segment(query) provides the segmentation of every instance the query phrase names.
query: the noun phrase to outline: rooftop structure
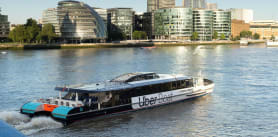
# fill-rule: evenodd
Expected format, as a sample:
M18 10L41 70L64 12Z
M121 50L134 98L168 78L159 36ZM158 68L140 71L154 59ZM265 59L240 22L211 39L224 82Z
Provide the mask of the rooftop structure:
M245 23L249 23L253 21L253 19L254 13L252 9L237 9L231 8L233 9L229 9L227 10L231 12L231 17L232 19L241 20L245 21Z
M165 8L170 8L175 7L175 0L147 0L147 10L148 12L152 12L158 9Z
M218 9L218 7L217 3L207 3L207 4L206 8L210 10L214 10Z
M206 0L183 0L183 6L187 8L194 8L192 9L198 8L202 8L202 9L206 8L207 4L206 6Z

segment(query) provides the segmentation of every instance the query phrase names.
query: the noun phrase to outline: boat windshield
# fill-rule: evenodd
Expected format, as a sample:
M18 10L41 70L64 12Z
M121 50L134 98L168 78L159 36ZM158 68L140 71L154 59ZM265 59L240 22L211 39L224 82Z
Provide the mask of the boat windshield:
M139 74L137 73L126 73L128 74L124 74L117 77L111 80L111 82L125 82L131 78Z
M129 74L125 74L115 78L116 79L111 80L111 82L132 82L136 81L147 80L159 78L159 76L157 74L153 73L127 73Z

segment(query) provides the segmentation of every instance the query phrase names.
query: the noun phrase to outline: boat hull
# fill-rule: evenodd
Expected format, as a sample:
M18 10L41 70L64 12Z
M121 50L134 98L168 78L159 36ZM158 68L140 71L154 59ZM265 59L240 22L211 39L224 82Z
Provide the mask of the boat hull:
M131 102L133 103L112 107L111 107L99 110L93 110L72 114L70 114L64 119L53 117L56 120L61 122L65 125L67 125L80 120L84 119L102 117L106 116L117 115L125 113L132 112L140 110L153 108L165 105L181 102L191 99L193 99L204 96L213 92L214 86L214 84L210 84L203 89L201 89L198 91L193 92L193 88L187 89L183 89L171 91L155 94L148 95L137 97L132 98L132 100L136 100L133 98L137 98L137 99L145 97L145 103L143 106L143 102ZM164 99L164 103L163 101L156 100L158 102L154 103L154 101L150 103L152 99L149 98L149 105L146 105L148 101L146 101L148 97L155 97L155 96L159 97L159 95L171 95L171 92L181 93L179 94L171 97L165 98L161 98ZM78 110L81 108L75 108ZM141 106L138 104L141 103Z

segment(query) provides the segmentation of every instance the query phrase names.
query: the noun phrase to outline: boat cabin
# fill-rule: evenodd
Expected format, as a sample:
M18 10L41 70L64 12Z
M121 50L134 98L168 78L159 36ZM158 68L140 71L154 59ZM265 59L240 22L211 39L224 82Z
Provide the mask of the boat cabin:
M158 74L150 72L148 73L130 73L119 76L107 82L76 86L68 87L56 87L56 90L60 91L60 97L56 100L55 104L59 105L63 105L71 107L80 106L86 107L92 110L96 109L100 109L108 107L111 107L119 105L124 105L131 104L131 98L134 97L163 92L168 91L181 89L188 88L193 88L193 79L186 77L182 75L174 75L176 76L168 75ZM63 97L61 97L61 92L66 92L67 94Z

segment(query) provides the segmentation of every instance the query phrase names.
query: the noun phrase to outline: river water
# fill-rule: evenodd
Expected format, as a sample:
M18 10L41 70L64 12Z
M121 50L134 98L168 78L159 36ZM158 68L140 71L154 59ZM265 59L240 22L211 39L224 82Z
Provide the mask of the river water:
M108 136L126 136L130 137L137 136L185 136L189 137L206 136L278 136L278 48L265 48L264 45L252 45L248 47L241 47L237 45L219 45L220 46L182 47L165 47L153 49L129 48L81 49L49 50L8 51L8 54L0 54L0 119L4 120L9 123L28 136L41 137L67 137L71 136L75 137ZM216 85L215 90L212 94L204 97L179 103L117 116L98 119L92 119L77 122L67 127L65 127L49 118L42 117L31 119L18 113L18 111L23 104L34 99L59 95L53 88L57 85L81 84L107 80L124 73L131 72L143 72L148 72L167 73L174 74L178 73L185 74L190 76L195 75L200 71L208 78L214 81Z

